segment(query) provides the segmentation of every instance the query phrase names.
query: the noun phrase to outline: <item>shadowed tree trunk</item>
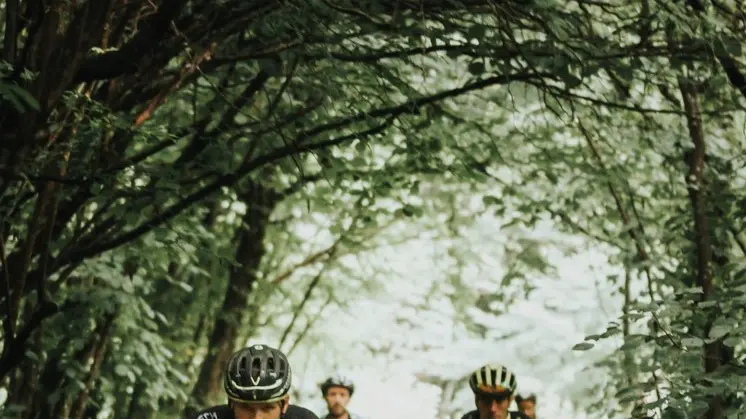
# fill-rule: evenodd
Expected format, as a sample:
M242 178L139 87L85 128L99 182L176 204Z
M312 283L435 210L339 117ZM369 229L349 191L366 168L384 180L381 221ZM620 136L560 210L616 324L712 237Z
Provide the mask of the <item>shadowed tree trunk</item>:
M99 322L86 344L74 356L72 362L85 367L88 372L84 379L83 377L84 387L73 399L65 390L75 378L67 376L65 372L66 366L63 362L64 342L59 353L52 354L39 381L40 388L33 399L33 403L25 405L25 418L46 417L64 419L81 419L92 385L98 377L113 323L116 317L116 312L105 315ZM55 401L49 399L49 395L58 394L59 398Z
M240 198L248 206L241 225L237 230L234 241L237 245L235 256L236 265L231 266L229 273L229 281L220 311L214 322L208 345L208 353L201 366L198 378L192 392L192 397L198 405L203 405L218 398L222 388L221 381L223 369L229 357L235 350L240 328L247 316L248 297L256 280L259 267L266 250L264 240L271 213L279 201L280 195L256 182L249 182L244 192L240 194Z
M702 289L701 301L706 301L712 298L713 291L712 268L712 262L713 254L705 198L705 171L706 149L700 106L698 87L689 81L680 80L680 87L690 136L695 148L688 155L689 170L686 179L691 205L694 224L696 256L696 264L695 268L697 285ZM721 366L722 342L717 340L705 344L704 353L704 367L705 373L711 374ZM721 419L723 412L721 395L716 395L711 398L706 419ZM706 339L712 325L712 318L705 326L702 337ZM695 330L700 328L695 325Z
M96 334L96 339L90 355L91 368L85 380L85 387L74 399L71 407L69 419L83 419L86 408L93 385L99 377L101 366L106 353L112 328L117 314L109 314L106 318L102 325Z
M135 384L126 411L125 418L135 419L141 417L142 411L142 407L140 403L142 397L145 393L147 389L147 384L145 380L139 379Z

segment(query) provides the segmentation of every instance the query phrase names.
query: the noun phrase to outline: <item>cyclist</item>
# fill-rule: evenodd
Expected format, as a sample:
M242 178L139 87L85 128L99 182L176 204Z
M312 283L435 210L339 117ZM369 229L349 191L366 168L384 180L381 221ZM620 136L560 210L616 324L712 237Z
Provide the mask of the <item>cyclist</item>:
M231 356L224 374L224 386L228 399L228 404L212 407L202 411L196 415L196 419L319 419L314 413L302 407L289 404L289 393L292 375L290 365L285 355L278 350L265 345L257 344L238 351Z
M472 373L469 379L469 385L475 396L476 410L467 413L460 419L530 419L522 413L515 411L509 411L509 406L512 401L517 385L517 380L515 375L504 366L496 366L486 365L481 367Z
M328 413L323 419L361 419L360 416L351 414L346 408L354 392L355 388L354 383L345 377L340 375L334 375L320 384L322 395L327 404Z
M536 415L535 411L536 405L536 394L530 394L526 397L522 397L521 395L516 395L516 402L518 406L519 411L523 413L530 419L536 419Z

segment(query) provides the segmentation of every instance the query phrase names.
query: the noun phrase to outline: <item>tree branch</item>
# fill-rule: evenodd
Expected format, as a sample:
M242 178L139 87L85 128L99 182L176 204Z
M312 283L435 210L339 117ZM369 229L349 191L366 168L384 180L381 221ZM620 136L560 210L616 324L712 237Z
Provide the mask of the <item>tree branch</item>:
M274 284L278 284L290 277L295 272L299 269L313 264L329 258L333 255L344 236L340 236L333 244L326 248L307 256L304 260L294 265L282 273L271 279L270 282Z
M232 122L235 117L251 100L254 96L265 84L270 77L268 73L262 70L255 76L249 84L235 100L230 105L230 109L224 113L214 132L219 133L223 130ZM208 146L208 140L214 136L197 135L189 145L185 149L174 164L176 166L180 166L192 160Z
M54 315L72 309L80 304L70 302L62 306L57 305L53 303L46 303L37 309L24 326L20 330L14 340L5 340L3 354L0 358L0 378L4 378L22 359L25 354L23 349L34 331L39 327L44 320Z
M157 12L140 25L136 35L125 45L118 50L94 56L86 60L80 68L74 79L74 83L91 82L89 81L112 79L123 75L136 73L142 58L151 54L158 49L169 30L171 23L179 14L186 3L182 0L162 0Z
M292 330L300 315L304 310L306 304L311 298L313 292L319 284L322 277L328 268L328 264L323 266L311 281L304 294L303 298L297 308L295 308L293 316L290 322L283 332L277 347L282 347L287 338Z
M307 323L303 330L297 336L294 340L292 345L286 352L287 355L290 356L311 329L316 322L321 318L324 311L333 301L333 296L330 294L324 303L318 311L311 318L307 320Z
M353 123L362 121L373 118L385 117L389 116L396 117L406 113L416 114L421 107L430 104L449 98L455 97L468 92L496 85L502 85L518 81L526 82L535 79L555 77L550 73L519 73L494 76L473 82L462 87L441 92L433 95L411 100L397 106L382 108L367 112L363 111L351 116L339 119L336 121L321 125L298 135L296 139L296 143L300 143L306 139L324 132L344 127Z
M356 114L317 127L300 134L294 143L274 150L254 159L245 161L237 170L232 173L221 175L214 181L169 207L150 220L133 229L97 246L72 250L64 260L59 261L59 266L80 261L118 247L138 238L163 223L172 219L194 204L209 196L223 187L230 186L257 168L283 159L299 153L306 153L339 145L360 138L365 138L382 132L392 124L395 117L435 102L494 85L506 84L512 81L523 81L547 75L537 74L517 74L496 76L474 82L461 87L440 92L433 95L411 100L399 105ZM299 142L327 131L343 128L356 122L383 117L389 118L382 123L366 130L319 142L304 145Z
M18 27L18 17L20 13L19 0L7 0L5 8L5 31L3 39L3 50L2 59L10 63L14 63L17 50L17 36L19 32Z

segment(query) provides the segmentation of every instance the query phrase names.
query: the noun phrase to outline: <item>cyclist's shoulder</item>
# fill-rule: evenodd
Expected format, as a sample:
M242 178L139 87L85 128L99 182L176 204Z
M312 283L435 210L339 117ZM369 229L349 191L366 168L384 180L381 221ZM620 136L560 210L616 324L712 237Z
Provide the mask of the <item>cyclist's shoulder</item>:
M228 405L221 405L208 408L196 414L196 419L234 419L233 412ZM296 405L289 405L285 415L285 419L319 419L314 413L307 409Z
M317 415L308 409L301 406L290 404L285 414L285 419L319 419Z
M509 412L510 416L509 415L510 419L530 419L526 415L520 412L516 411L511 411ZM461 417L461 419L477 419L479 418L479 414L477 410L473 410L473 411L468 412Z
M228 405L218 405L205 409L201 411L196 414L195 419L234 419L233 412Z

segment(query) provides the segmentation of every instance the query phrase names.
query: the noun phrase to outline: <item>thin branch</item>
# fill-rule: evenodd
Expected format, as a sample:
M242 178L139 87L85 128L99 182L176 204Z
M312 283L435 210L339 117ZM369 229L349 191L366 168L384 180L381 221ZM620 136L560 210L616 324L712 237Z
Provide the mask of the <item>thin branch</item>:
M189 75L195 73L203 60L209 60L217 45L213 43L200 54L183 64L179 71L175 74L170 82L155 95L144 109L138 113L134 121L134 127L138 127L144 123L152 116L156 109L164 103L168 95L174 92L182 85Z
M638 234L639 230L639 226L632 225L632 221L625 208L620 195L610 180L606 180L606 185L614 201L621 218L624 226L633 242L637 251L640 261L644 263L651 261L642 239ZM590 133L580 121L578 126L601 170L608 174L608 171L593 141ZM649 266L644 265L643 269L648 280L648 290L651 300L654 300L654 293L652 287L652 277Z
M304 311L305 306L311 298L313 292L319 284L324 273L328 270L329 266L327 263L314 277L311 281L304 294L303 298L298 306L294 309L294 314L290 322L283 332L278 347L282 347L282 346L288 337L299 317Z
M252 99L257 92L262 89L270 77L268 73L264 71L259 71L249 84L234 101L230 102L230 109L224 113L213 132L218 133L226 129L236 116ZM174 163L174 166L181 166L193 160L196 156L207 148L210 140L214 136L208 135L196 135L190 144L184 150ZM201 124L204 128L207 124Z
M134 155L129 158L106 169L106 172L118 172L129 167L136 165L141 162L167 148L177 144L180 138L170 137Z
M594 105L604 106L613 109L618 109L631 111L643 114L655 114L684 115L684 111L677 110L649 108L637 105L627 105L620 103L612 102L601 99L583 95L571 92L557 86L549 85L543 82L537 83L533 83L529 82L538 88L546 90L556 97L563 97L569 100L573 100L584 101ZM719 110L713 111L703 112L703 114L710 115L721 115L729 110ZM729 111L738 111L735 108Z
M296 141L299 143L309 138L324 132L344 127L353 123L386 116L396 117L407 113L414 114L418 112L421 107L463 94L475 90L477 90L496 85L502 85L514 82L528 82L535 79L548 78L555 77L550 73L518 73L516 74L510 74L494 76L473 82L459 88L443 91L433 95L411 100L399 105L385 108L381 108L366 112L364 111L348 117L342 118L330 123L324 124L299 134Z
M294 265L282 273L274 277L270 282L273 284L278 284L290 277L294 273L301 268L308 266L326 259L328 260L335 252L338 246L344 237L345 236L340 236L335 242L328 247L312 254L308 256L302 261Z
M68 178L60 176L48 175L34 175L22 172L15 172L5 167L0 167L0 178L16 181L47 182L54 182L62 184L67 184L77 186L83 186L87 180L86 178Z
M326 308L333 302L333 298L331 294L330 294L327 299L318 311L307 322L304 328L293 341L293 344L288 351L286 353L289 357L303 340L308 333L321 317Z

